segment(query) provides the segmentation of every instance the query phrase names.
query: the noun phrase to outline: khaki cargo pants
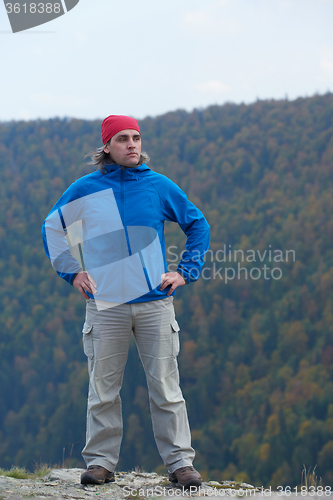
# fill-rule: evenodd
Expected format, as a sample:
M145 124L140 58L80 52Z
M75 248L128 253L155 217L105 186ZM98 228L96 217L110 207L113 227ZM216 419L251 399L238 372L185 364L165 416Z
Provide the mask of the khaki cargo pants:
M88 398L86 444L82 453L87 466L100 465L113 472L118 462L123 430L120 392L132 331L145 372L148 386L150 406L155 439L161 457L170 474L180 467L191 465L195 454L191 444L191 438L185 402L179 384L179 375L177 361L179 349L178 323L175 318L172 296L164 299L144 303L124 304L108 309L98 311L93 298L87 301L86 317L83 329L83 339L84 351L88 359L89 380L89 394Z

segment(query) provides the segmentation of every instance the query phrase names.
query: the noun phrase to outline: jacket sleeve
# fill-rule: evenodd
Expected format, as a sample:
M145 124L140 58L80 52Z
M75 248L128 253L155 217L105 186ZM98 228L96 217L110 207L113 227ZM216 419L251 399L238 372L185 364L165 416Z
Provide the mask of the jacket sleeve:
M82 271L82 267L78 261L73 255L73 246L69 240L68 228L75 222L80 219L80 209L82 204L78 198L75 182L69 187L51 210L44 222L42 228L42 234L44 247L46 255L50 259L52 264L58 275L66 281L71 284L78 272Z
M210 227L201 211L189 200L184 192L174 183L169 179L165 178L163 185L163 190L158 190L164 207L164 215L166 220L177 222L187 237L186 248L179 263L177 271L182 275L187 283L195 281L199 278L202 267L204 263L204 256L209 248L210 240Z

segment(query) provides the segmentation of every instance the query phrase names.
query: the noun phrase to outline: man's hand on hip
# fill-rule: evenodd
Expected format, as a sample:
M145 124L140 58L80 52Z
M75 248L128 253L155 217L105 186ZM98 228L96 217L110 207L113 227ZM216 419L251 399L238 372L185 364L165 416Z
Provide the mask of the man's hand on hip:
M161 275L161 285L160 290L164 290L167 287L171 285L171 287L167 294L168 296L172 294L175 289L179 286L185 285L186 283L183 277L177 272L168 272Z
M76 287L84 298L89 299L89 297L86 293L87 290L90 294L95 294L97 291L96 284L95 282L88 272L84 271L82 271L78 273L73 282L73 286Z

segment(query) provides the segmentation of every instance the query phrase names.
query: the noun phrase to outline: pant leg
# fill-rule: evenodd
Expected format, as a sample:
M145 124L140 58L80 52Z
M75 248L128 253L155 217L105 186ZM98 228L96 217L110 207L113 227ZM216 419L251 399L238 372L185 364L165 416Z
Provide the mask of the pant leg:
M88 358L89 384L89 390L87 410L87 420L86 443L82 455L87 465L100 465L113 472L118 462L123 430L121 400L119 393L122 384L123 374L127 358L132 327L131 311L129 305L123 304L113 308L101 311L97 311L94 301L90 300L87 304L86 320L83 329L83 338L84 350Z
M138 304L132 304L132 312L134 319L134 335L147 380L154 434L157 446L162 459L169 472L173 472L180 467L192 464L195 453L191 445L191 436L185 402L179 384L179 376L177 358L179 347L178 325L175 319L173 304L173 296L165 299Z

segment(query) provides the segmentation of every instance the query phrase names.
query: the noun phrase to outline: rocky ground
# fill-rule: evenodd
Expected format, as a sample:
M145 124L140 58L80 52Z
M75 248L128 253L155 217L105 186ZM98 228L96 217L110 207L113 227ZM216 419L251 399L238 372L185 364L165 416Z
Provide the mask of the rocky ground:
M175 497L175 498L202 497L240 495L244 492L255 494L257 490L253 486L246 484L237 484L233 481L220 483L215 481L205 482L200 489L194 489L185 491L172 485L166 476L161 476L155 473L129 472L117 472L115 482L99 486L89 485L80 485L80 476L83 470L79 469L54 469L42 479L17 479L12 477L0 476L0 500L13 500L33 498L56 500L88 500L93 498L104 500L124 499L128 500L144 498L163 499Z
M18 479L0 475L0 500L19 500L33 498L55 500L88 500L92 499L105 500L123 499L127 500L144 499L148 498L164 500L172 498L207 497L219 497L228 496L240 498L254 497L258 500L269 497L273 500L289 500L293 497L299 496L302 500L319 500L320 495L306 495L274 492L243 483L239 484L232 481L219 482L215 481L204 482L201 488L184 491L172 485L168 480L167 476L161 476L155 473L131 472L117 472L115 482L99 486L89 485L80 485L80 476L83 471L82 469L53 469L42 479Z

